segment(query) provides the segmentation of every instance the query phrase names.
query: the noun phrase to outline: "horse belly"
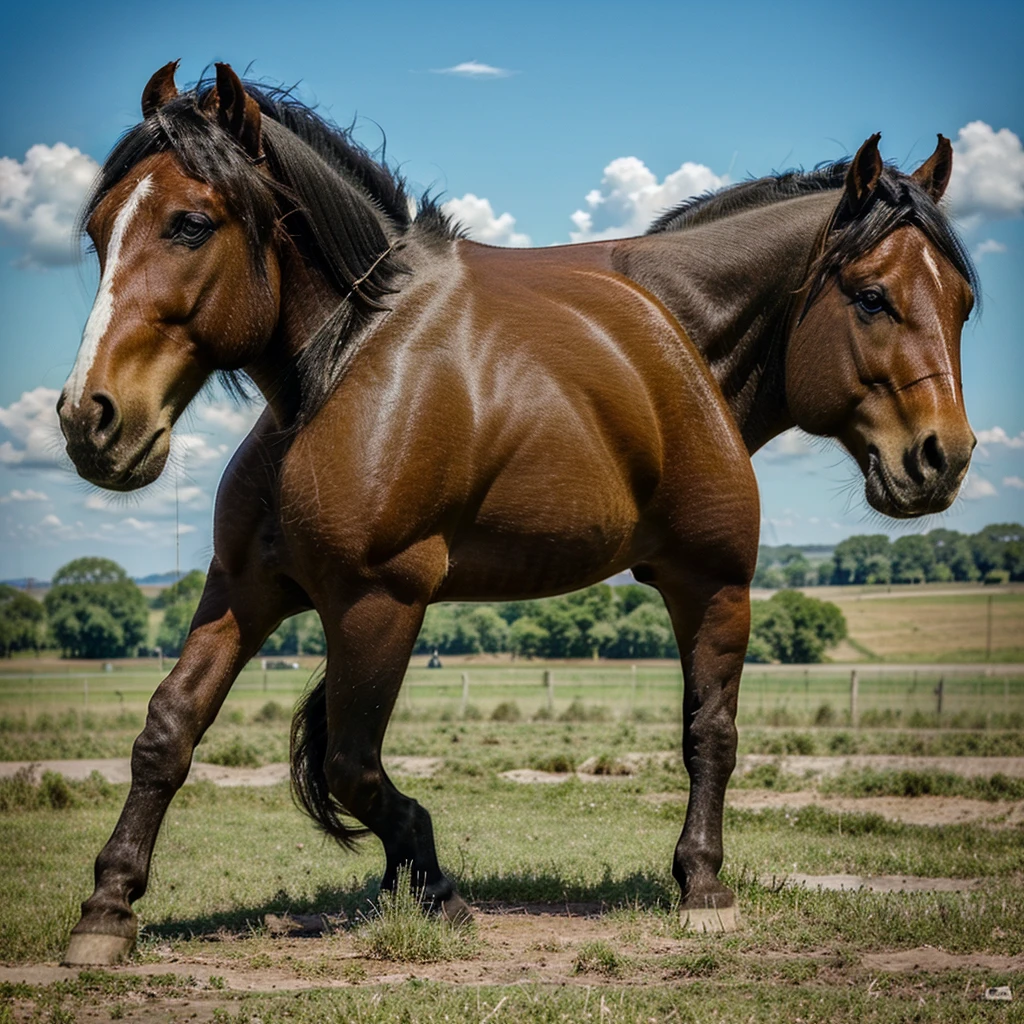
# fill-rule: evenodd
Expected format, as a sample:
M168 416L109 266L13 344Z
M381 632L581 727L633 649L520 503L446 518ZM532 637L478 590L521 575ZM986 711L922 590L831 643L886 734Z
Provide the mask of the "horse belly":
M449 570L439 598L450 600L501 600L554 594L594 583L629 566L635 555L639 515L632 487L615 466L586 457L583 444L563 446L561 459L551 451L520 453L492 483L471 524L459 530L450 547Z

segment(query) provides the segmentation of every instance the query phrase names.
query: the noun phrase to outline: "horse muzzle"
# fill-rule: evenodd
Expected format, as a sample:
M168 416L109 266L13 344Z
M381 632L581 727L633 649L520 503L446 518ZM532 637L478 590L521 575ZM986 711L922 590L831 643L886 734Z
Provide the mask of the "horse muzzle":
M166 464L170 446L170 431L166 426L138 421L129 422L115 398L107 392L97 391L83 397L77 405L71 404L63 393L58 401L57 410L67 452L81 477L91 483L104 489L127 492L143 487L157 479Z
M975 441L971 434L970 444L944 442L936 432L930 432L916 439L899 453L884 453L872 443L867 449L867 464L864 470L866 499L873 508L892 518L908 519L944 511L952 504L966 473Z

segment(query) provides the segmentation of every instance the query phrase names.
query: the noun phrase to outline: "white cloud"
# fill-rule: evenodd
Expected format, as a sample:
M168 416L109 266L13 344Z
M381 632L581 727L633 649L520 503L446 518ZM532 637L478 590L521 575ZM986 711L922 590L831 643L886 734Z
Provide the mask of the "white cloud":
M175 463L187 471L199 464L205 464L221 459L229 450L229 446L223 443L219 444L211 444L201 435L190 433L172 434L172 452Z
M22 262L37 265L57 265L71 263L75 256L72 236L74 223L98 169L96 161L76 148L59 142L52 146L38 144L31 147L22 162L8 157L0 157L0 238L23 249Z
M0 504L36 502L45 502L50 500L46 494L27 487L25 491L14 489L7 494L0 497Z
M807 435L798 429L793 428L776 437L761 449L760 454L769 461L791 461L812 454L814 450L807 440Z
M1012 449L1019 449L1024 448L1024 430L1015 436L1010 436L1001 426L994 426L993 428L977 430L976 435L979 445L985 446L992 445L1002 445Z
M57 390L44 387L38 387L32 391L23 393L21 397L8 407L0 407L0 426L6 429L14 440L6 440L0 443L0 464L30 469L49 468L63 465L61 454L63 447L55 405L59 395Z
M1024 478L1015 475L1002 478L1002 485L1013 489L1024 490Z
M615 159L605 167L600 188L592 190L586 197L586 209L578 209L571 217L576 230L570 232L571 241L576 242L633 236L644 232L656 216L690 197L719 188L728 183L728 177L716 175L708 166L687 161L659 183L655 174L638 158L629 156Z
M530 245L530 237L526 234L515 231L515 218L507 211L496 217L489 199L478 197L472 193L467 193L463 197L450 200L443 204L443 211L461 225L472 239L486 244L503 246L522 247Z
M43 545L66 542L103 542L121 545L156 547L169 547L175 543L175 525L164 521L144 520L131 516L114 521L107 521L96 527L91 527L81 521L65 522L55 514L45 515L38 523L29 525L15 524L7 531L13 538L24 543ZM196 526L182 523L177 530L178 536L196 532Z
M439 69L434 69L433 73L480 79L489 79L509 77L514 73L510 70L471 60L450 67Z
M1007 246L995 239L990 238L983 241L974 248L973 253L976 260L980 261L986 254L1003 253L1007 252Z
M125 494L98 491L88 496L84 502L84 508L96 511L107 511L113 509L124 509L126 505L130 505L133 511L153 515L174 515L176 499L179 512L204 510L210 507L210 498L208 493L198 486L190 484L177 487L177 497L173 488L165 487L158 492L149 491L137 492Z
M238 405L228 402L215 402L197 408L196 412L199 419L215 427L220 427L237 436L247 434L263 412L263 406L258 404L246 405Z
M953 171L947 195L954 214L970 226L985 221L1018 216L1024 212L1024 147L1019 137L1006 127L996 131L984 121L973 121L959 130L957 141L953 143L954 152Z
M961 493L966 500L978 500L996 496L998 492L992 483L976 473L970 473L967 478L962 488Z

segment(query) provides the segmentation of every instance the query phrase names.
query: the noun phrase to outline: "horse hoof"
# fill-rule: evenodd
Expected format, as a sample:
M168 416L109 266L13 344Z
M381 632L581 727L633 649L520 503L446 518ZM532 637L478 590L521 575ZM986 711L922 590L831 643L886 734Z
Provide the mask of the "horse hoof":
M680 913L680 926L685 930L697 933L721 933L737 931L739 925L738 921L737 908L733 906L718 908L704 908L682 909Z
M116 964L127 958L134 946L134 939L114 935L95 933L76 933L72 935L62 964L66 966L84 966L88 965L107 966Z
M440 909L441 916L451 923L461 925L471 923L474 917L468 905L457 892L453 892L451 896L442 903Z

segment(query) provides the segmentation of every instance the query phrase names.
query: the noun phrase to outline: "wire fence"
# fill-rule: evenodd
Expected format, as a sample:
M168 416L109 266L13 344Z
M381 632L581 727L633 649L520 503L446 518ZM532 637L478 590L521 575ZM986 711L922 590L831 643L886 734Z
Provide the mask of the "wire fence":
M879 670L869 665L853 669L836 666L763 666L746 666L741 683L738 716L739 724L822 726L842 725L911 727L943 725L1024 728L1024 668L1006 666L987 671L954 666ZM459 665L437 669L409 667L395 712L400 719L478 718L631 719L638 721L679 721L684 681L677 666L644 663L546 664L526 663L497 665ZM109 671L46 671L0 675L0 727L16 718L29 722L33 716L72 710L98 715L140 714L163 676L157 669L124 668L112 665ZM271 701L289 708L310 683L310 669L274 668L256 661L239 675L226 706L244 717Z

